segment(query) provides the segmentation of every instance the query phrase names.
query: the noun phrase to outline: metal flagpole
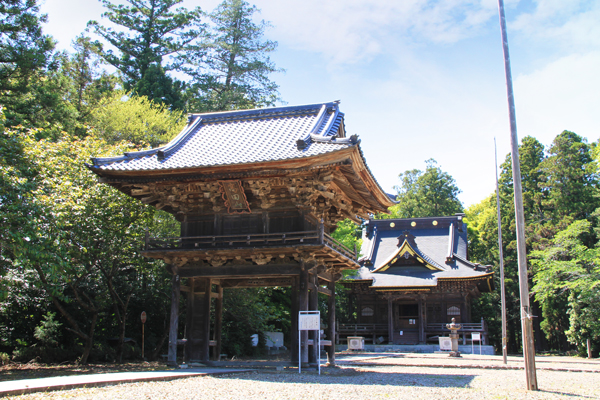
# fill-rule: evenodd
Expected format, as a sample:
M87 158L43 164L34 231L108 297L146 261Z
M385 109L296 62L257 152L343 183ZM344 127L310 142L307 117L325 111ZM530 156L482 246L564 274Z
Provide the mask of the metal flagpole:
M511 150L516 222L517 244L519 278L523 350L527 383L527 390L538 390L536 374L532 317L530 308L525 245L524 216L521 179L514 99L506 26L503 0L498 0L506 79L511 133Z
M498 234L499 256L500 282L501 290L501 299L502 331L502 343L503 363L507 365L507 349L506 312L505 289L504 274L503 251L502 231L501 222L500 195L499 197L498 169L497 164L497 154L496 141L494 137L495 151L496 183L497 216L498 222Z

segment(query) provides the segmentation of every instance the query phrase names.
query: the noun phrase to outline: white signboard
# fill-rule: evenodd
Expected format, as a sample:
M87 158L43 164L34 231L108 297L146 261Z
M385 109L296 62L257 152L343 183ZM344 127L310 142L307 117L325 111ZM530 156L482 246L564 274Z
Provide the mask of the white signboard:
M441 351L451 351L452 349L452 342L450 338L448 337L439 337L440 352Z
M320 334L318 333L320 330L320 311L299 311L298 329L300 334L300 331L309 331L307 330L317 331L313 345L317 347L317 356L318 372L320 376ZM299 373L301 373L301 365L302 361L301 352L301 336L299 333L298 338L298 351L299 369Z
M299 330L320 330L320 314L299 314Z
M482 344L481 337L481 333L477 332L473 332L471 335L472 343L472 354L474 354L474 343L475 341L479 341L480 353L481 356L482 350L481 346Z

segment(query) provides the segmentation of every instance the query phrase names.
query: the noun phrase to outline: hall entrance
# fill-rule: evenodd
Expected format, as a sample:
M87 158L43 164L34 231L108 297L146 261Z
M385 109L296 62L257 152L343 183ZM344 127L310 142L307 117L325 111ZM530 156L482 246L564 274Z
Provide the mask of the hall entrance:
M394 344L409 344L411 345L419 343L419 331L420 327L419 310L418 302L399 302L394 305Z

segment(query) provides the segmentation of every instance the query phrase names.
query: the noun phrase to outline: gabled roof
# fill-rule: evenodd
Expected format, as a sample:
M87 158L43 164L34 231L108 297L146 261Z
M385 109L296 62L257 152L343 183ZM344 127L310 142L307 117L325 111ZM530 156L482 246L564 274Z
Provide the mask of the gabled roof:
M358 137L354 135L346 137L344 115L339 109L339 101L329 103L200 114L191 114L187 125L180 134L163 147L137 152L130 152L118 157L94 158L88 168L101 177L101 181L112 185L129 195L135 196L131 190L131 184L154 182L212 181L221 179L239 179L244 177L281 176L326 168L335 168L338 172L333 182L360 208L360 212L366 217L368 213L387 212L387 208L394 204L394 199L384 192L367 166Z
M484 266L468 261L466 225L462 222L462 213L449 217L435 217L425 218L370 220L366 222L363 237L361 266L353 280L372 280L371 286L377 290L388 290L392 288L429 288L437 286L439 280L456 280L460 281L477 280L489 281L487 285L482 285L482 289L492 290L491 277L493 273L490 266Z
M257 163L261 162L305 158L343 150L357 145L359 141L356 135L346 139L343 119L344 114L340 112L338 101L321 104L198 114L191 114L187 125L180 134L165 146L145 151L127 153L120 157L94 158L90 167L94 171L168 171L203 167Z

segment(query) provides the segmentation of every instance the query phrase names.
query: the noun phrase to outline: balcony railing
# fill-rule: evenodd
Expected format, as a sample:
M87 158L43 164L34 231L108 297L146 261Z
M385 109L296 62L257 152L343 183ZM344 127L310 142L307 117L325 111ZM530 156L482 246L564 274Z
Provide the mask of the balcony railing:
M308 231L286 232L283 233L224 235L170 237L161 238L151 237L146 233L145 247L145 251L160 250L197 249L207 250L214 249L242 248L249 247L259 248L283 246L292 245L326 245L349 259L353 260L357 259L356 249L353 251L326 233L321 229L313 231Z

